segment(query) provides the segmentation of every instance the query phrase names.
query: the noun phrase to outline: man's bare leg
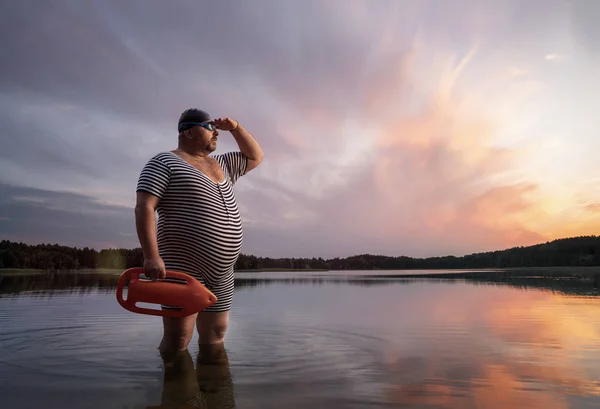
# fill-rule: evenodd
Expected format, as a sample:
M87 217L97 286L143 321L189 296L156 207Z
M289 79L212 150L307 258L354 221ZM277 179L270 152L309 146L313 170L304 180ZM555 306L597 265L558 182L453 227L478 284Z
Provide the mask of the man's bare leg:
M201 345L204 344L214 344L223 343L226 331L228 327L229 319L229 311L219 312L211 312L201 311L196 318L197 329L199 337L198 343Z
M162 353L168 353L186 350L193 336L194 326L196 322L197 313L183 318L163 317L163 337L160 344L159 349Z

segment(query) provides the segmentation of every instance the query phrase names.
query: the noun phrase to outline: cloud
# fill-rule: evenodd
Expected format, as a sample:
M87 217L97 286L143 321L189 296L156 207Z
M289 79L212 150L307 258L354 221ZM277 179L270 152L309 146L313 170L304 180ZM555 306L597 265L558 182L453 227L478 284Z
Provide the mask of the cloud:
M472 59L476 58L475 48L460 59L449 54L445 59L416 41L407 53L387 63L397 69L374 75L373 81L398 85L388 89L373 87L364 79L366 88L371 91L362 108L367 118L355 126L354 132L329 155L331 162L319 162L319 155L307 163L304 155L291 166L280 166L291 171L281 182L302 180L299 174L305 175L302 185L295 184L296 191L293 200L272 197L268 208L253 208L252 203L262 203L260 188L248 197L248 213L262 216L255 224L261 226L261 240L267 240L269 232L280 239L270 246L269 252L290 255L311 254L327 257L362 252L425 256L502 248L507 246L532 244L545 238L526 225L531 217L541 217L536 198L538 190L534 183L511 178L510 174L523 158L522 149L497 146L499 132L493 118L486 119L487 112L477 107L481 102L476 91L471 94L461 89L460 85ZM431 69L428 73L430 92L423 93L418 63L427 52L438 64L439 70ZM359 147L359 160L353 160L349 166L343 167L332 158L344 156L353 144ZM338 171L338 180L313 179L319 170ZM276 230L281 228L294 233L293 240L284 241ZM342 251L325 251L332 242ZM383 106L391 107L388 113L380 114L379 109ZM375 129L373 134L364 130ZM294 189L289 183L285 188ZM291 214L299 217L286 218ZM368 143L362 144L368 136Z
M546 60L560 60L565 58L565 56L560 54L552 53L548 54L546 54L545 57Z
M579 1L569 3L569 21L570 37L575 44L580 47L590 56L593 56L598 62L598 54L600 51L600 31L596 23L597 19L600 14L600 4L595 1Z
M510 66L508 69L511 74L512 75L516 77L518 76L522 76L528 73L523 69L516 66Z
M300 3L255 1L250 4L228 1L203 4L182 1L177 4L147 1L74 3L60 0L51 4L9 3L0 18L0 45L10 57L0 68L0 174L3 182L38 192L71 194L127 211L133 206L136 179L145 161L157 152L175 148L175 123L181 111L193 105L208 110L216 116L233 116L255 135L266 154L264 163L235 186L246 226L245 252L274 256L343 256L358 252L418 255L461 253L534 242L544 237L539 227L547 213L542 205L547 189L525 169L551 157L534 146L555 123L547 120L547 104L560 99L552 93L538 56L549 50L573 51L559 40L569 20L564 2L494 2L484 4L462 0L448 8L432 1L394 3L349 1L341 9L337 2L309 1ZM219 152L237 148L225 133L219 139ZM92 240L93 221L80 231L82 242ZM11 225L11 234L24 236L17 223L30 223L22 217ZM125 240L125 233L111 227L114 240ZM75 232L54 236L76 242ZM108 230L96 245L110 241Z
M597 213L600 212L600 203L592 203L594 204L589 204L585 206L585 209L593 213Z
M131 238L135 233L132 208L106 204L85 195L19 187L0 183L0 238L22 241L30 243L55 243L79 247L87 246L99 248L136 246L137 237Z

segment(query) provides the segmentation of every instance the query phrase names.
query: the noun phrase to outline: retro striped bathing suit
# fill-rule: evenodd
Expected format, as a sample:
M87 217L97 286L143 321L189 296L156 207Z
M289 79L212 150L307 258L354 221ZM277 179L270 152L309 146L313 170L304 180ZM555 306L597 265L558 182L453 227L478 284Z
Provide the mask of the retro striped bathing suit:
M240 152L231 152L213 156L222 167L225 177L222 182L216 183L183 159L171 152L161 152L150 159L145 165L139 177L136 190L150 193L160 198L158 206L157 238L159 253L165 264L166 268L183 272L193 276L214 293L218 300L215 305L209 307L204 311L228 311L231 307L234 288L234 266L239 256L243 239L243 234L241 218L232 187L245 172L247 167L247 157Z

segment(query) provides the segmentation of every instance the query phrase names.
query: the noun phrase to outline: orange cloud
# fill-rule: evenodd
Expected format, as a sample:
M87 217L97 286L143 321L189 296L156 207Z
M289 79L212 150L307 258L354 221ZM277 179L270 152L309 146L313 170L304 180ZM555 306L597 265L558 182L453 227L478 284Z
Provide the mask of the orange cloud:
M461 75L474 55L473 51L455 64L440 64L443 69L439 78L432 78L432 82L438 84L420 109L412 115L400 114L382 123L376 143L377 156L372 163L372 180L366 181L374 186L370 200L375 213L361 218L364 222L360 228L377 227L377 232L389 238L400 238L408 234L442 238L446 241L457 240L474 247L492 247L534 243L543 237L529 229L525 222L538 212L535 199L537 189L534 183L502 181L502 177L522 160L522 152L517 149L503 148L494 145L496 135L495 124L474 108L461 112L460 106L463 101L470 104L468 96L461 99L461 93L455 90ZM409 67L415 59L404 56L397 65L404 68L393 71L405 80L400 81L392 75L379 77L378 82L419 84L407 74L416 69ZM387 92L378 86L372 86L366 106L394 105L389 95L396 97L395 89ZM356 192L369 192L368 188L354 185Z
M395 253L420 256L444 253L460 254L533 244L561 236L591 232L600 227L600 219L590 224L589 215L579 219L569 207L571 202L559 188L539 179L539 173L532 173L530 164L540 156L539 141L516 143L526 138L540 115L533 106L545 88L528 66L528 78L513 75L503 53L491 56L475 45L463 55L451 55L417 34L412 41L399 37L393 25L382 25L380 38L362 60L354 59L352 69L332 71L324 69L310 86L294 88L290 109L274 119L278 133L298 151L298 156L271 157L262 167L263 175L286 189L295 191L303 199L278 203L264 223L297 229L327 242L362 241L361 247L346 247L341 255L357 251ZM314 55L315 72L319 72L323 55ZM352 16L358 18L364 10L357 8ZM347 54L339 50L339 56L344 62ZM260 209L249 209L249 213L261 213ZM283 92L273 89L275 94L282 98Z
M589 211L593 213L597 213L600 212L600 203L595 203L587 205L584 208Z

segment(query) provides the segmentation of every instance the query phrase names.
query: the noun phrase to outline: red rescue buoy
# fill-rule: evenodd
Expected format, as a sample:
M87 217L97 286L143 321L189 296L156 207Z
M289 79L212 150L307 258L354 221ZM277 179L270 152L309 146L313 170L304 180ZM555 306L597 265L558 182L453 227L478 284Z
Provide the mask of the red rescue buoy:
M189 275L181 272L169 270L166 271L166 278L154 280L139 277L144 274L143 268L135 267L126 270L122 273L118 281L116 295L118 302L123 308L136 313L168 317L185 317L203 310L216 303L217 297L201 283L196 279ZM150 303L169 306L169 309L156 309L137 307L136 303ZM123 291L128 279L127 299L123 299Z

